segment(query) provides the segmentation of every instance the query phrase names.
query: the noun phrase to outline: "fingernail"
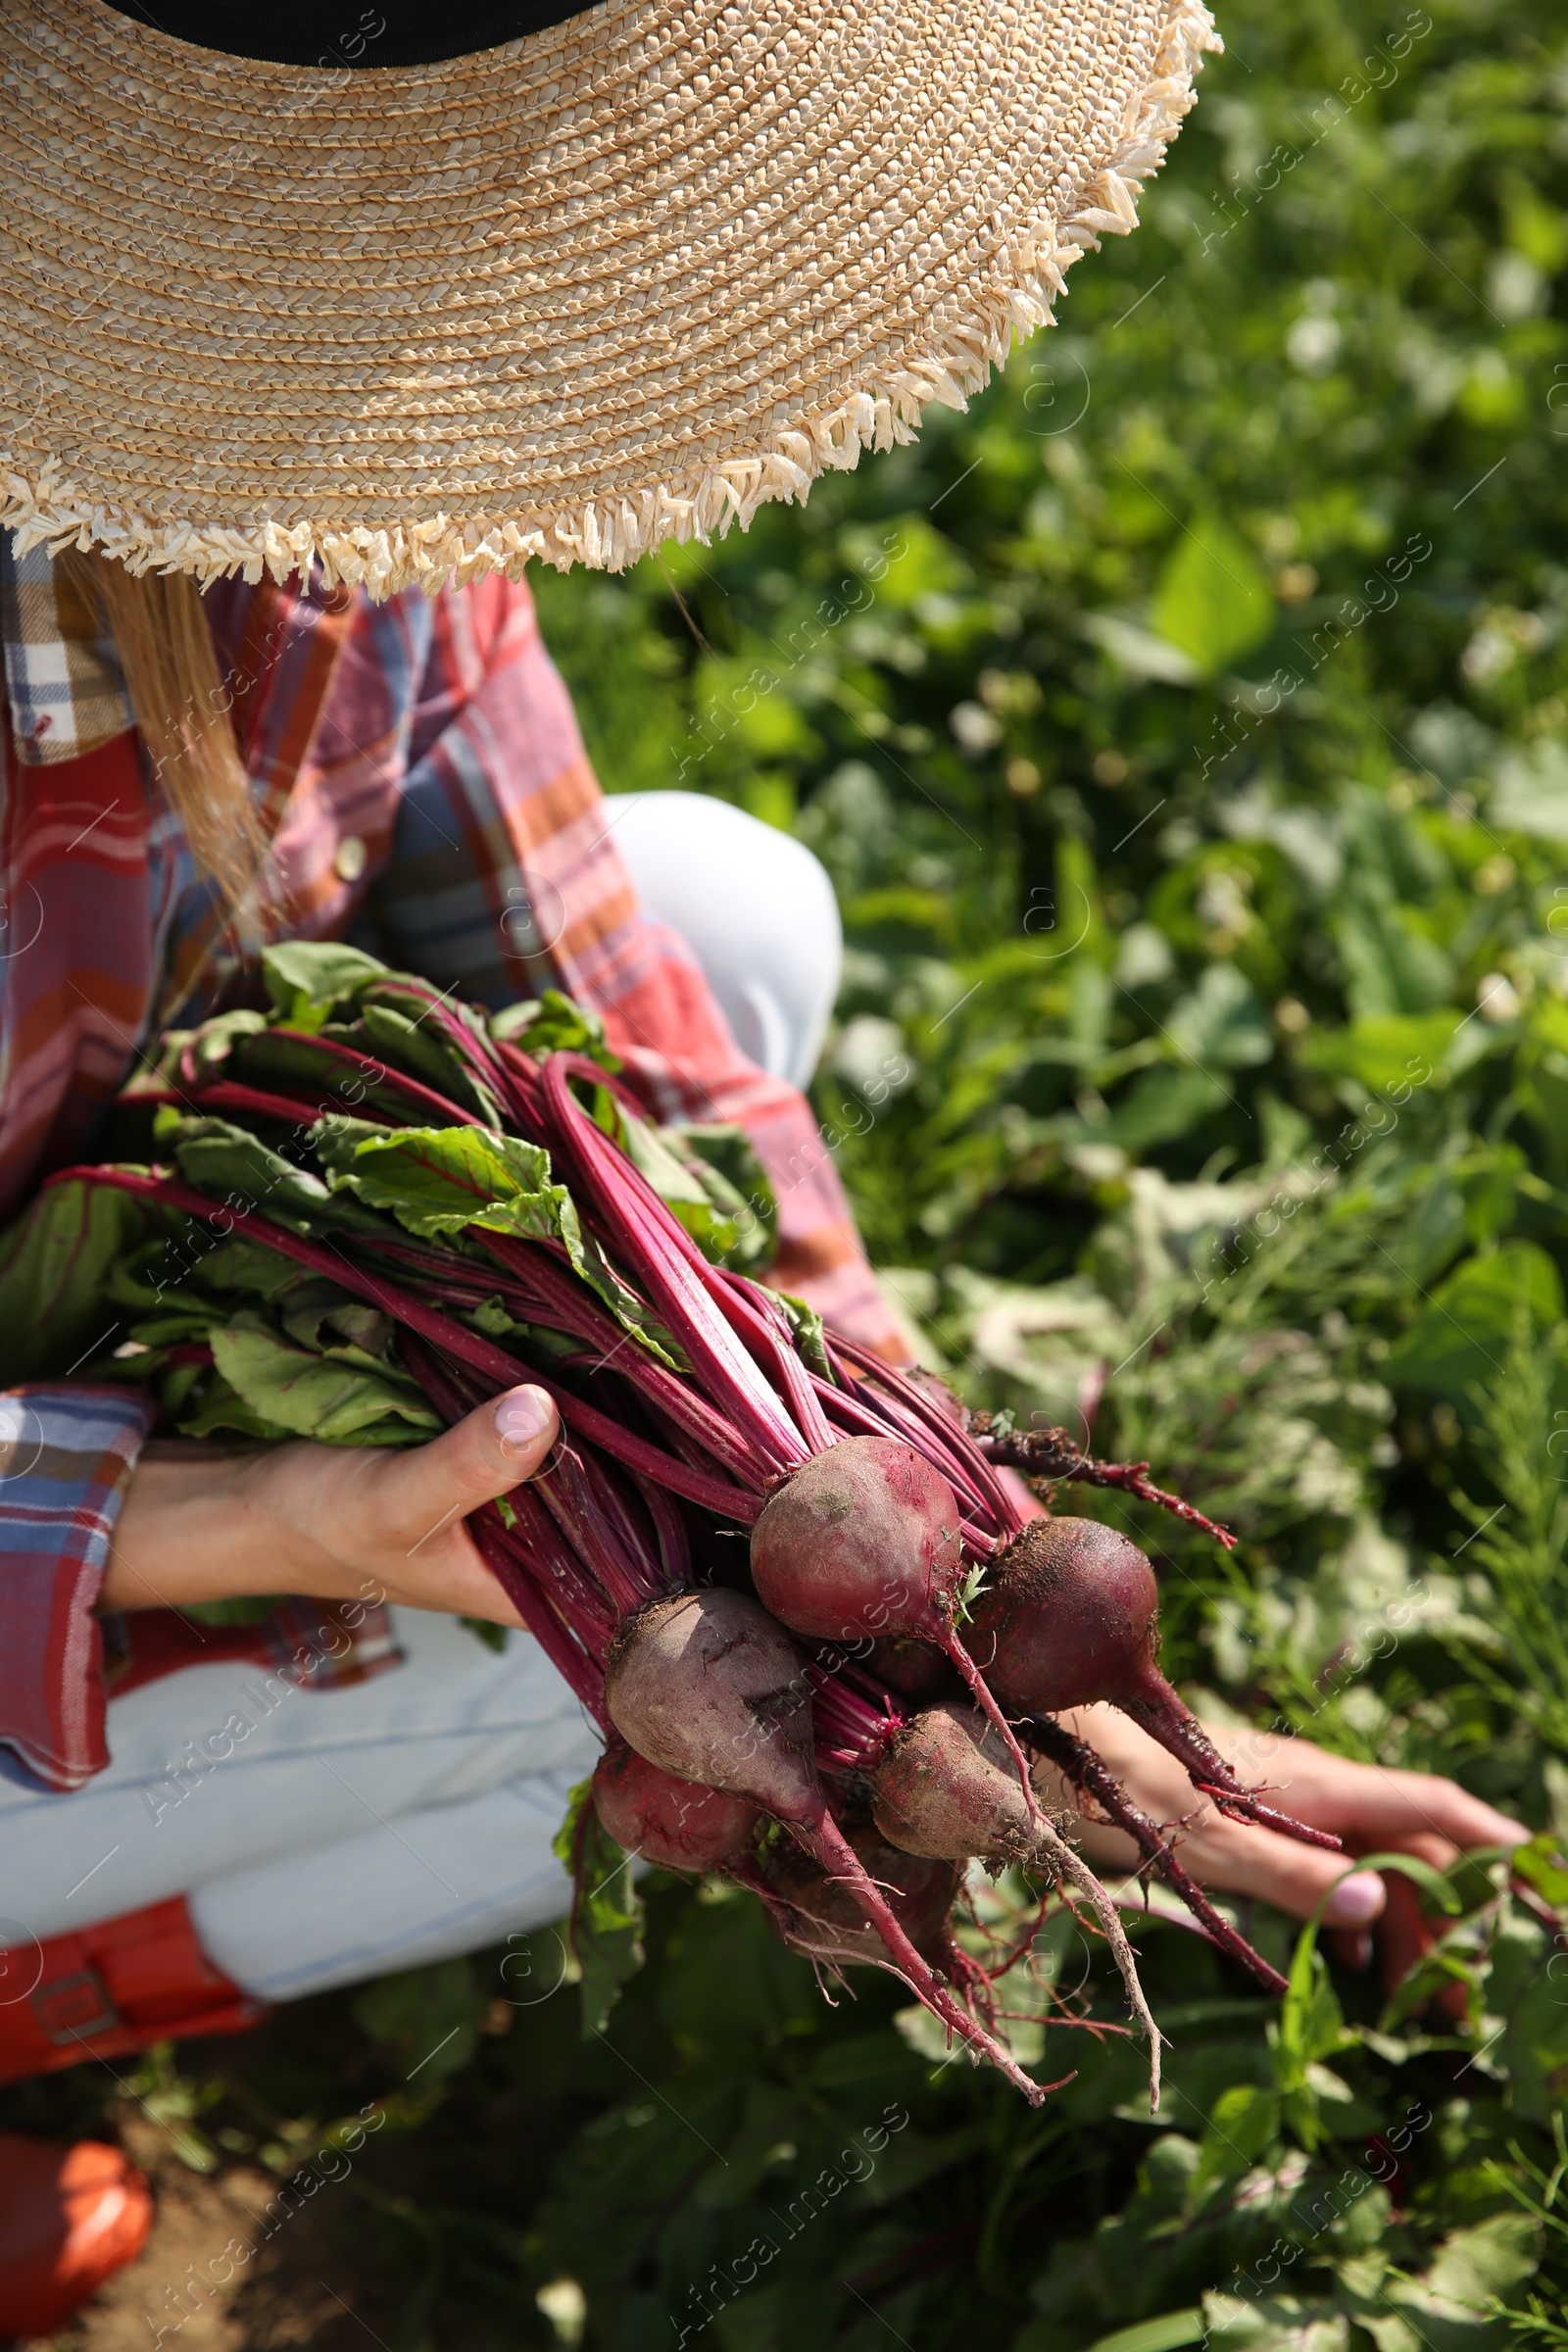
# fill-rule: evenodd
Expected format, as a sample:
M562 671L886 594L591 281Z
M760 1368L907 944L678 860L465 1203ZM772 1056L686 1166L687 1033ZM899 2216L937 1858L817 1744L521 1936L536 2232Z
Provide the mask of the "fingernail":
M1386 1904L1386 1891L1380 1878L1374 1872L1360 1872L1344 1879L1333 1892L1325 1913L1326 1923L1335 1926L1363 1927L1381 1914Z
M549 1425L553 1404L545 1392L532 1386L506 1394L496 1404L494 1414L495 1427L504 1452L517 1454L525 1452Z

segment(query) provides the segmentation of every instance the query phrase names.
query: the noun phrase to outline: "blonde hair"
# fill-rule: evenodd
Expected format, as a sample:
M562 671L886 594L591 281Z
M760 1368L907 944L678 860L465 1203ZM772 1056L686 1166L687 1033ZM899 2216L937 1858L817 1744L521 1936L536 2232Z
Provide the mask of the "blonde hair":
M116 646L136 723L152 763L154 778L184 830L197 864L217 885L230 908L246 897L267 850L228 713L233 699L222 680L196 581L188 574L131 573L118 560L72 550L55 560L101 616Z

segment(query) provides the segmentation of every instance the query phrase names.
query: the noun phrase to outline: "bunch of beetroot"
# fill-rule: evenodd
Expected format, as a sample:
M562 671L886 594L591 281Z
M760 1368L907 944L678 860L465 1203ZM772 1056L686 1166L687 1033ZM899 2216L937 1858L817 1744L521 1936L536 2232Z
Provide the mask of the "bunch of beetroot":
M1324 1843L1237 1781L1158 1671L1155 1582L1145 1554L1098 1521L1034 1515L997 1464L1020 1444L970 1419L948 1392L824 1336L808 1313L710 1257L643 1167L661 1165L639 1109L579 1019L559 1000L506 1037L425 985L344 951L293 949L270 971L275 1007L172 1041L139 1104L161 1106L160 1146L150 1164L70 1169L55 1184L114 1187L207 1234L240 1235L393 1329L387 1361L446 1422L524 1379L555 1396L564 1437L541 1475L469 1522L483 1558L608 1739L593 1793L604 1828L629 1851L675 1870L725 1873L755 1891L788 1939L828 1971L866 1961L894 1970L945 2026L1038 2101L1043 2092L997 2038L994 1981L953 1933L965 1869L1016 1866L1087 1904L1109 1946L1157 2071L1158 2039L1113 1902L1042 1806L1031 1774L1043 1756L1138 1842L1146 1867L1177 1887L1217 1939L1275 1987L1280 1982L1206 1903L1180 1867L1169 1831L1139 1814L1104 1764L1057 1719L1065 1709L1111 1700L1178 1756L1202 1794L1223 1810ZM215 1135L236 1163L275 1170L254 1198L217 1197L192 1178L214 1162ZM1149 1492L1145 1469L1027 1454L1024 1465ZM185 1366L231 1360L217 1331L183 1343ZM117 1372L138 1369L136 1329Z

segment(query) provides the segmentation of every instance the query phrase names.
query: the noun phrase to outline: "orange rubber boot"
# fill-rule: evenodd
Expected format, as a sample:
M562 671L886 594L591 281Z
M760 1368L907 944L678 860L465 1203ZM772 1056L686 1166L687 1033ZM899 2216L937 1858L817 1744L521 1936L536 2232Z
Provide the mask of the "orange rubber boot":
M196 1937L185 1899L180 1895L69 1934L0 1951L0 2084L93 2059L132 2054L164 2039L244 2030L267 2014L267 2006L252 1999L206 1957Z
M151 2225L154 2203L145 2178L119 2149L85 2140L71 2148L0 2132L0 2339L44 2336L56 2330L118 2270L141 2252Z

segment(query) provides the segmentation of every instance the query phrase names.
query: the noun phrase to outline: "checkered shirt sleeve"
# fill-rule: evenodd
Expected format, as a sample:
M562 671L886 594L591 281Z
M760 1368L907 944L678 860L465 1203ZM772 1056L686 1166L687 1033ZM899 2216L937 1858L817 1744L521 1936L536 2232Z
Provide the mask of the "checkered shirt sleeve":
M32 1385L0 1395L0 1739L39 1780L59 1790L75 1789L107 1764L103 1630L94 1608L108 1562L113 1531L135 1459L153 1418L152 1401L135 1391L83 1386Z
M41 546L19 556L13 533L0 532L0 636L4 643L5 683L16 752L24 765L46 765L74 760L101 746L132 725L133 717L113 640L103 635L76 588Z

